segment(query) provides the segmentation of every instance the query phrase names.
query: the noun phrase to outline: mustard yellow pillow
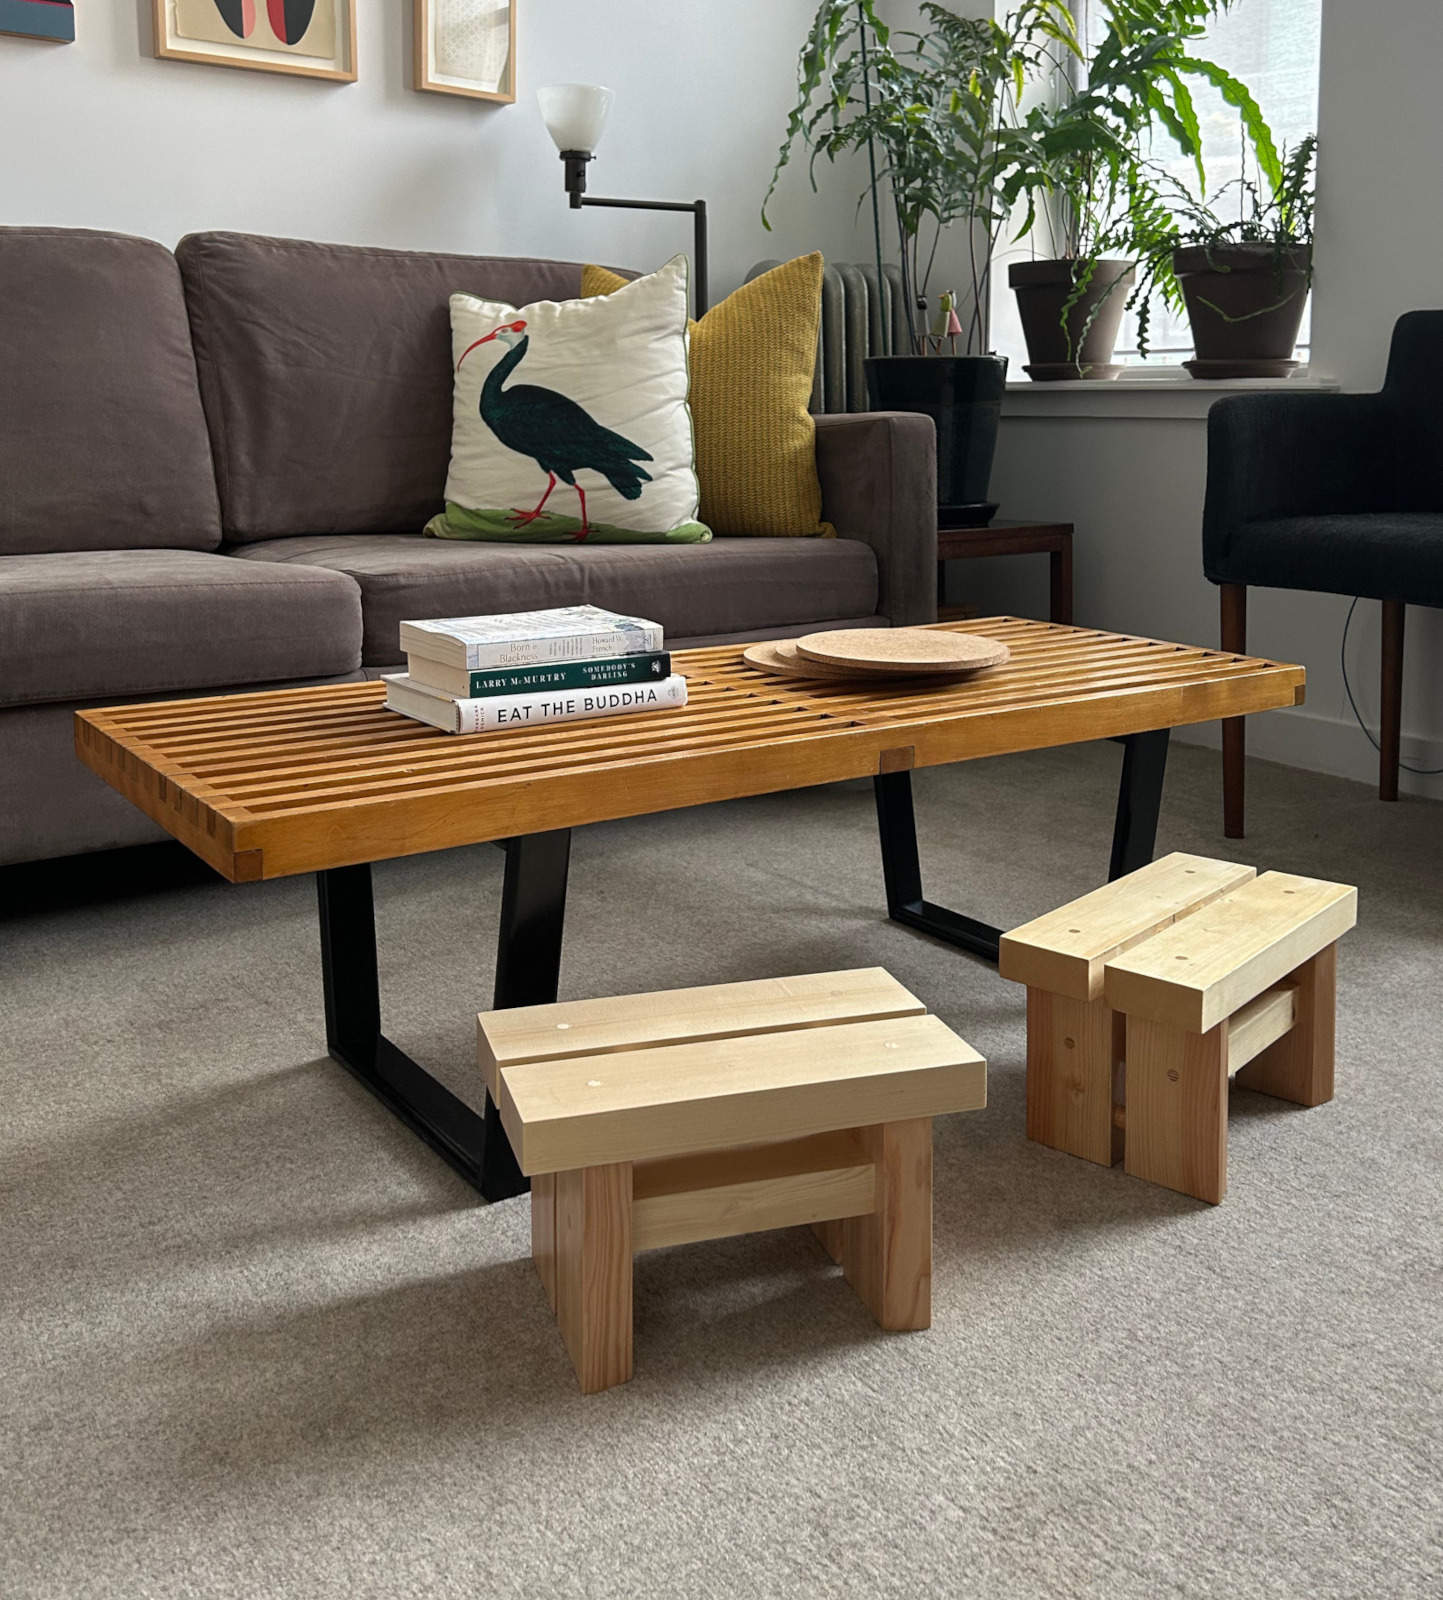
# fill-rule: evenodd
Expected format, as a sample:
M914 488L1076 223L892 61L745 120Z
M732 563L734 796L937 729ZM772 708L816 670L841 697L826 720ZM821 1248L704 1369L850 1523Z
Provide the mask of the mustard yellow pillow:
M720 535L835 537L835 528L821 520L821 490L816 470L814 423L807 409L812 387L821 312L822 255L815 253L786 263L747 283L690 325L690 391L700 503L697 518ZM604 268L588 265L583 271L582 297L614 293L628 281Z

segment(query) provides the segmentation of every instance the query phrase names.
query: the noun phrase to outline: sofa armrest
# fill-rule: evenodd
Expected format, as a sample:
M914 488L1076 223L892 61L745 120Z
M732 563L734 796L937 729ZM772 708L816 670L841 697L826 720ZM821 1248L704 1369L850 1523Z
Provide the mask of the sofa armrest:
M937 541L935 427L930 417L909 411L818 415L816 419L816 464L822 492L822 516L835 527L839 536L868 543L876 554L879 576L878 613L887 616L894 627L935 622Z
M1248 523L1327 513L1340 514L1390 509L1396 494L1396 432L1390 423L1390 408L1383 394L1272 394L1226 397L1209 408L1207 483L1203 535L1205 572L1213 582L1228 582L1229 557L1240 530Z

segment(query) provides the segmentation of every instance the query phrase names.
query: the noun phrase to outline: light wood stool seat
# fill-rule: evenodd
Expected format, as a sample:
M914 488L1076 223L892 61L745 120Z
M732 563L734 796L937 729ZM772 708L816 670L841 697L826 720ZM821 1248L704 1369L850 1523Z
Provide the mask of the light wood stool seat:
M985 1105L985 1061L881 968L485 1012L477 1021L480 1065L522 1170L532 1178L532 1253L584 1393L605 1389L632 1376L632 1257L640 1250L791 1225L812 1225L883 1328L913 1329L931 1325L931 1117Z
M1356 922L1355 888L1178 853L1171 855L1003 936L999 971L1028 987L1027 1132L1031 1139L1110 1166L1122 1158L1128 1172L1216 1204L1226 1190L1227 1082L1234 1075L1243 1086L1311 1107L1332 1099L1337 941Z

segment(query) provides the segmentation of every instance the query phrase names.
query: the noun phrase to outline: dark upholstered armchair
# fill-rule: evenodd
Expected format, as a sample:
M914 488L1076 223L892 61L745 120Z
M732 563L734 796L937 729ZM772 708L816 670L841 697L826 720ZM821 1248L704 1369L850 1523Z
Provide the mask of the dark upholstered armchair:
M1395 326L1384 388L1374 395L1266 394L1221 399L1209 411L1207 488L1203 538L1205 575L1221 589L1221 647L1238 653L1246 650L1246 597L1248 585L1362 596L1383 601L1380 796L1397 799L1405 605L1443 606L1443 310L1406 313ZM1244 723L1240 717L1223 723L1225 834L1241 838L1244 824Z

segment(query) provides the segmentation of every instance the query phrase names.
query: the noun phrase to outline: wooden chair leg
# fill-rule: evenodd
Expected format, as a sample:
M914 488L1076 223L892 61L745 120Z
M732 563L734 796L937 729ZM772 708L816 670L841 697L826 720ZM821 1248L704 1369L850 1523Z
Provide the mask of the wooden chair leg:
M1383 601L1382 606L1382 646L1380 714L1380 800L1397 801L1399 797L1399 780L1405 620L1406 606L1402 601Z
M1222 719L1222 743L1224 794L1224 835L1229 838L1242 838L1244 833L1245 787L1245 718ZM1220 586L1221 629L1220 636L1222 650L1239 654L1246 654L1247 586L1224 584Z
M1122 1157L1121 1132L1113 1125L1113 1085L1118 1015L1102 999L1086 1002L1029 986L1027 995L1026 1131L1028 1139L1109 1167Z
M632 1243L633 1167L629 1162L561 1172L555 1175L556 1301L558 1325L584 1394L594 1393L630 1379L633 1371L632 1307L633 1256Z
M848 1281L884 1330L916 1330L930 1327L932 1235L932 1119L916 1118L856 1130L877 1169L877 1207L871 1215L849 1218L843 1222L842 1265Z
M1130 1015L1127 1020L1127 1083L1125 1169L1128 1174L1216 1204L1226 1193L1228 1081L1228 1021L1224 1021L1203 1035Z
M1240 1070L1235 1079L1240 1086L1306 1106L1317 1106L1334 1098L1334 1085L1337 946L1333 944L1292 972L1287 980L1296 985L1294 1027Z

